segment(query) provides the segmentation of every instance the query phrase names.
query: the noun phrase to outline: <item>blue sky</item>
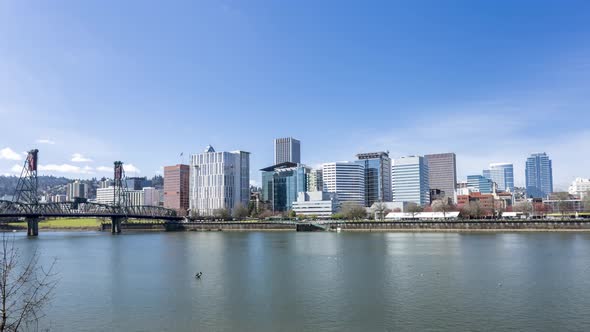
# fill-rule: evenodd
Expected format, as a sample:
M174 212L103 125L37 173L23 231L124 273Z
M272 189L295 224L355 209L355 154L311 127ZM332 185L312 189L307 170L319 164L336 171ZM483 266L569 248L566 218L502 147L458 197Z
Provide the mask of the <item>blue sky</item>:
M0 174L11 174L22 162L22 152L34 147L40 148L41 173L79 177L111 175L112 160L122 160L129 165L127 173L151 176L167 165L180 162L179 154L199 153L209 143L219 150L245 150L251 152L252 180L259 181L258 169L272 164L272 138L292 135L302 141L302 161L312 166L331 161L353 159L358 152L389 150L392 157L452 151L457 153L459 177L478 172L492 162L514 162L517 186L524 183L524 161L529 153L546 151L553 159L556 188L564 188L576 177L590 177L590 1L256 1L48 1L0 0Z

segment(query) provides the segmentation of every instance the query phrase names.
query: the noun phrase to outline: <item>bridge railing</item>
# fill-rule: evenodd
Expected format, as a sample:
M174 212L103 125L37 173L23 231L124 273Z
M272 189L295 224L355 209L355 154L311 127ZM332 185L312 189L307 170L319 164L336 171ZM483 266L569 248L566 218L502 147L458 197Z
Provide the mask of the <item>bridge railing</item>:
M17 202L5 201L0 201L0 218L4 215L15 216L53 216L66 216L70 215L75 216L83 215L96 216L116 216L141 217L143 216L152 218L165 217L176 217L176 211L156 206L132 206L126 207L95 203L83 203L71 202L49 203L25 204Z

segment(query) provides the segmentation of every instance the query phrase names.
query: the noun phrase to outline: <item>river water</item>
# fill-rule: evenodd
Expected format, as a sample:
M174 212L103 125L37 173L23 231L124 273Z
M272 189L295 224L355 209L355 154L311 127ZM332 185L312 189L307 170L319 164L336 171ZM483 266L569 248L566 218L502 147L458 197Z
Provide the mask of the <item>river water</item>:
M590 233L464 233L307 233L285 232L228 232L126 233L117 236L96 232L41 232L37 239L28 239L21 233L16 234L16 243L23 255L39 250L43 264L57 256L60 282L54 298L41 325L53 331L405 331L539 331L590 331ZM197 281L194 274L203 271L203 277Z

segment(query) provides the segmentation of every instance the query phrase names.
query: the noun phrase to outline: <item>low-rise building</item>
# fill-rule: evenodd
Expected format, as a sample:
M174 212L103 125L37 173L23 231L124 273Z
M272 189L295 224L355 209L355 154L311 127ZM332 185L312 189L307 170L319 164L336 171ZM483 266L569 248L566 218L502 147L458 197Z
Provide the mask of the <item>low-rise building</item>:
M590 179L584 178L576 178L572 183L569 188L569 194L574 195L581 199L583 199L588 195L590 194Z
M312 192L302 192L298 193L296 201L292 203L292 208L297 215L312 216L316 216L322 218L328 218L338 211L339 207L339 203L335 194L321 191L316 191Z

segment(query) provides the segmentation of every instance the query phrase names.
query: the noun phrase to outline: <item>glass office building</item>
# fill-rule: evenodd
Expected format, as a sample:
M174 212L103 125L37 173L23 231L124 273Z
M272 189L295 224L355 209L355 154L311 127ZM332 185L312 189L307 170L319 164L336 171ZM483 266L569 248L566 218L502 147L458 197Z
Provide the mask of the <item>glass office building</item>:
M296 201L298 193L307 191L307 175L311 170L304 165L289 162L285 162L276 165L261 169L262 175L262 199L270 204L273 211L278 212L284 212L292 209L292 203Z
M525 168L526 178L526 189L528 197L539 198L544 198L553 192L552 162L546 153L537 153L532 155L527 159Z
M494 163L489 165L489 169L483 171L483 176L491 180L496 183L498 190L503 191L507 191L514 192L514 177L513 164L509 163Z
M392 188L393 202L412 202L422 206L428 205L430 201L430 195L429 174L428 165L423 156L411 156L394 159L392 164Z
M467 176L467 187L477 192L489 194L493 192L493 181L490 179L484 176L480 175L471 175Z
M365 206L370 207L376 202L392 202L391 181L391 160L389 157L388 152L375 152L373 153L367 153L357 154L358 160L354 162L364 166L365 187L365 193L364 198L365 202Z

